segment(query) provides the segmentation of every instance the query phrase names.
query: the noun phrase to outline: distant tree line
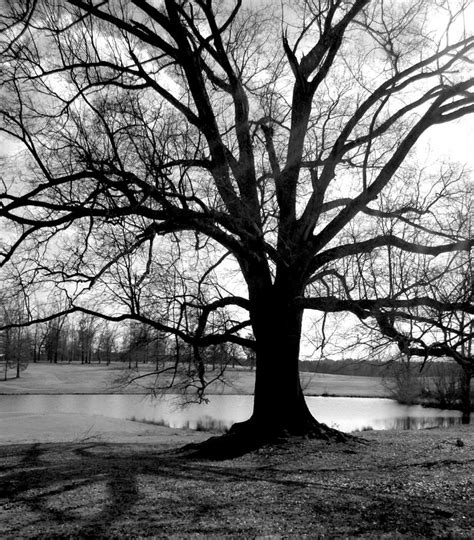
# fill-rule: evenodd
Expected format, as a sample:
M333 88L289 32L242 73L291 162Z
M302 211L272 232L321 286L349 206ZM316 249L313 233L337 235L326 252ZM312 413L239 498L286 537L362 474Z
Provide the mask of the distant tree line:
M387 365L387 361L368 361L357 359L343 359L339 360L325 359L309 360L300 361L300 370L304 372L344 375L354 375L361 376L380 377Z
M26 327L18 326L10 326L0 331L0 359L4 380L15 369L15 376L19 377L22 370L30 363L57 363L104 364L109 365L113 362L121 362L129 368L136 368L140 365L150 365L157 370L164 364L177 361L190 364L194 363L194 352L188 344L144 324L136 322L113 324L86 314L82 314L78 317L64 316ZM248 365L252 363L241 351L229 344L217 344L200 352L201 360L215 369L223 365ZM20 322L21 317L14 318L11 306L2 313L2 320L15 325L16 319Z
M388 373L393 372L394 368L404 363L399 359L362 360L355 358L353 359L343 359L339 360L325 359L300 361L300 367L301 371L315 373L320 373L352 376L384 377ZM447 359L434 362L428 362L422 366L422 361L412 361L410 365L410 372L419 373L426 377L434 377L439 374L440 366L457 372L458 368L452 360Z

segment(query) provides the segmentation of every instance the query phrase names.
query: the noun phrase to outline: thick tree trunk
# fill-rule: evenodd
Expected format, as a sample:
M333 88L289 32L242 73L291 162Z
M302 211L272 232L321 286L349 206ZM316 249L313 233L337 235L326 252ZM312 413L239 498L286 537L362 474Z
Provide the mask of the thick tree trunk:
M194 455L220 459L235 457L263 445L286 437L301 436L346 441L351 437L318 422L311 414L305 401L300 382L298 366L303 312L295 308L294 299L300 294L289 282L288 289L272 287L271 294L257 295L257 299L251 297L251 318L257 345L256 352L256 373L253 414L249 420L235 424L226 435L209 439L203 443L185 447Z
M306 404L301 387L298 366L301 331L302 314L274 305L272 311L267 312L266 317L261 323L257 337L255 394L252 420L259 428L273 432L304 433L305 427L312 419Z
M260 437L267 438L291 435L341 438L339 432L317 422L308 409L301 386L299 371L299 358L303 311L295 307L294 300L299 293L290 282L287 288L275 288L271 296L256 301L251 309L251 316L257 345L256 354L256 373L253 414L249 421L234 426L233 430L249 429Z

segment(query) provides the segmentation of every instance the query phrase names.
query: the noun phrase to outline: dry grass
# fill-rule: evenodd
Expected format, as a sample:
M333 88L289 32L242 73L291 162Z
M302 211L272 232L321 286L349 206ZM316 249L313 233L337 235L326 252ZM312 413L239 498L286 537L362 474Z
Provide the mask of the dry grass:
M277 537L423 538L471 538L474 526L473 506L474 436L467 426L442 430L394 432L371 432L363 435L366 441L341 444L304 440L268 447L233 460L216 462L195 459L163 445L89 443L0 446L2 497L0 511L0 537L5 538L113 538L170 537L175 538L220 537L249 538L266 535Z
M123 393L144 393L144 388L137 383L125 387L118 382L129 372L123 364L101 365L53 364L30 364L22 374L20 379L10 379L5 382L0 380L0 394L54 394ZM379 377L364 377L327 374L302 373L302 383L306 395L360 396L369 397L388 397L388 392ZM249 395L253 394L255 372L247 369L228 369L225 374L225 384L216 380L206 391L210 394L238 394ZM146 385L153 382L152 376L147 384L147 379L140 381ZM208 378L213 379L212 372ZM153 369L149 367L140 369Z

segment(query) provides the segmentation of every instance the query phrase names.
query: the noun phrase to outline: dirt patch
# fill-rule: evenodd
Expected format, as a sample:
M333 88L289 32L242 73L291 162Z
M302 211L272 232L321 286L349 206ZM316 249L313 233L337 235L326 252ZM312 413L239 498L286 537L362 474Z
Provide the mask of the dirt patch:
M438 537L471 538L474 525L473 493L474 435L468 427L412 432L369 432L363 435L365 441L340 444L302 439L267 447L233 460L211 461L192 459L168 445L152 444L117 444L100 441L79 443L18 445L0 446L1 489L0 534L1 538L114 537L232 537L249 538L258 536L291 537L433 538Z

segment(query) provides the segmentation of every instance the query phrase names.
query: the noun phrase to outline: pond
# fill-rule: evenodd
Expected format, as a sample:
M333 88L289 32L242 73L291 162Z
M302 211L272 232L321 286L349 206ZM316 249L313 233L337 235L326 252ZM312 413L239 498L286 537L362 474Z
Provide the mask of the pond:
M41 414L56 413L78 413L124 419L161 423L177 428L187 427L192 429L229 428L234 422L246 420L251 415L253 398L247 395L210 395L208 403L183 406L182 396L168 395L153 399L149 396L125 394L100 394L74 395L0 395L0 412L37 413ZM456 411L401 405L392 399L379 398L308 397L307 401L311 411L318 420L343 431L348 432L369 429L379 430L388 429L416 429L432 427L444 427L461 423L461 413Z

